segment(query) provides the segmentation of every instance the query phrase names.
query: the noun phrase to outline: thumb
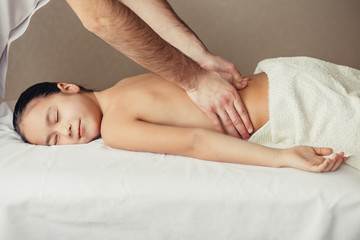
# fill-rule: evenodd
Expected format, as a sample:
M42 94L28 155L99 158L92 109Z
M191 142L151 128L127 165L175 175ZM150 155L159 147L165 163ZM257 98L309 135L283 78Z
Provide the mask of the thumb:
M239 82L240 81L234 81L234 82L233 84L236 89L240 90L244 88L248 85L248 82L247 81L243 81Z
M318 147L313 147L314 150L316 154L322 156L329 155L333 153L333 149L332 148Z
M244 88L248 85L248 83L250 80L250 78L246 77L245 78L241 77L237 79L236 78L233 85L239 90L243 89Z

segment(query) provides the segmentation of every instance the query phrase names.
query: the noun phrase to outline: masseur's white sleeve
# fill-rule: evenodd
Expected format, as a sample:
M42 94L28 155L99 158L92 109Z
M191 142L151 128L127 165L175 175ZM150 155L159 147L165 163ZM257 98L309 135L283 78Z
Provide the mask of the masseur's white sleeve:
M30 19L36 10L43 6L51 0L1 0L0 3L0 63L0 95L4 98L5 90L5 83L8 64L8 55L9 49L11 42L15 40L23 34L29 25Z

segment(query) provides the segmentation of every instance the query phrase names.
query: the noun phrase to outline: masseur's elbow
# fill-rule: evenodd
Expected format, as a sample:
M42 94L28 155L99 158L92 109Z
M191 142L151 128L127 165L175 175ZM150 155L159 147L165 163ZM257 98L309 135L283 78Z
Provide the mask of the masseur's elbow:
M67 0L67 1L69 5L73 10L81 22L84 27L88 30L92 32L96 31L101 25L102 21L100 16L104 16L109 15L105 12L109 10L113 0L100 0L96 1L78 0Z
M111 28L114 23L114 19L119 18L119 14L117 10L116 10L116 6L112 6L110 3L111 6L108 6L89 8L88 11L79 13L78 16L83 26L89 31L97 35L107 31L110 27Z
M80 19L82 24L83 24L84 28L93 33L96 35L101 35L102 32L104 32L107 26L107 22L106 18L95 16L97 15L92 15L90 16L85 17L82 19Z

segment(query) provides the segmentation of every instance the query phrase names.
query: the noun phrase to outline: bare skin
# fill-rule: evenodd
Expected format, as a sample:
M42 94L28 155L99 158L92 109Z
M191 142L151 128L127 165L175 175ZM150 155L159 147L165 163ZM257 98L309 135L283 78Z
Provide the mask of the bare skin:
M133 116L140 120L163 125L171 125L181 127L191 127L204 128L209 130L216 131L215 127L207 116L190 100L182 89L153 74L146 74L124 79L111 88L101 93L102 101L99 101L100 105L108 107L102 108L104 115L108 114L111 118L118 114L116 117L126 117L120 112L114 109L129 109L128 105L132 102L131 109ZM268 81L265 73L249 76L254 81L249 81L248 87L238 92L240 95L247 107L255 131L261 128L269 119L268 108ZM117 104L109 104L112 102Z
M153 74L146 74L122 80L114 86L101 92L88 93L80 92L78 85L62 83L57 85L62 92L49 97L32 100L26 109L19 126L29 142L42 145L71 144L76 144L88 142L101 135L106 144L114 148L136 151L144 151L188 156L206 160L276 167L291 167L314 172L333 171L339 168L347 158L341 153L336 153L330 158L321 157L332 153L332 149L301 146L285 149L278 149L270 148L223 134L217 132L211 120L189 98L183 89ZM239 92L249 112L255 131L259 130L269 119L268 106L268 80L265 73L250 76L249 86Z
M66 0L70 5L85 27L116 49L139 64L160 76L184 89L195 104L206 113L213 123L218 132L225 132L232 136L248 139L253 128L247 111L241 99L236 90L245 88L247 84L247 79L243 79L234 64L209 52L197 36L176 14L166 0L125 0L121 1L113 0ZM222 125L221 121L227 123Z

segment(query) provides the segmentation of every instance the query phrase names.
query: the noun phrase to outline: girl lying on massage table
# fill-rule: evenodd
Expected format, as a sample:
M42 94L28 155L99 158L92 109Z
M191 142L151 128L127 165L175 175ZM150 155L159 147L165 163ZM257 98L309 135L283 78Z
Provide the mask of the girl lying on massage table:
M193 103L182 89L153 74L146 74L124 79L112 87L103 91L90 91L74 84L60 83L39 83L29 88L21 94L15 107L13 123L15 129L27 143L42 145L55 145L87 143L101 136L106 144L114 148L129 150L182 155L206 160L277 167L291 167L307 171L320 172L337 170L347 159L342 152L333 154L331 158L323 157L333 152L332 148L303 146L297 146L284 149L271 148L216 132L212 123L204 113ZM281 134L285 128L297 127L301 133L288 132L288 139L296 139L292 143L301 144L301 134L310 139L311 135L303 133L308 123L299 124L293 119L298 111L305 114L302 118L307 118L307 111L312 111L313 116L319 114L319 110L313 109L314 105L319 105L319 109L326 107L323 102L329 102L333 97L318 91L316 83L304 89L299 85L308 83L302 74L318 76L318 73L302 73L303 69L297 69L304 63L322 71L319 63L326 63L319 60L307 58L278 59L266 60L259 64L257 70L262 72L249 76L248 88L238 91L248 110L256 134L260 134L265 125L270 124L272 140L285 139ZM290 122L279 127L280 137L273 132L279 114ZM299 98L305 105L296 107L289 99ZM315 103L308 95L316 95L322 102ZM282 83L286 80L289 87L296 86L291 89L285 89ZM315 145L330 144L326 141L322 143L313 142ZM307 92L305 98L300 92ZM318 123L310 121L309 126ZM329 112L330 118L336 118ZM333 138L340 138L337 133ZM322 125L327 125L325 119ZM287 76L286 71L292 74ZM335 96L340 95L333 91ZM341 99L341 94L336 100ZM291 72L288 68L294 68Z

